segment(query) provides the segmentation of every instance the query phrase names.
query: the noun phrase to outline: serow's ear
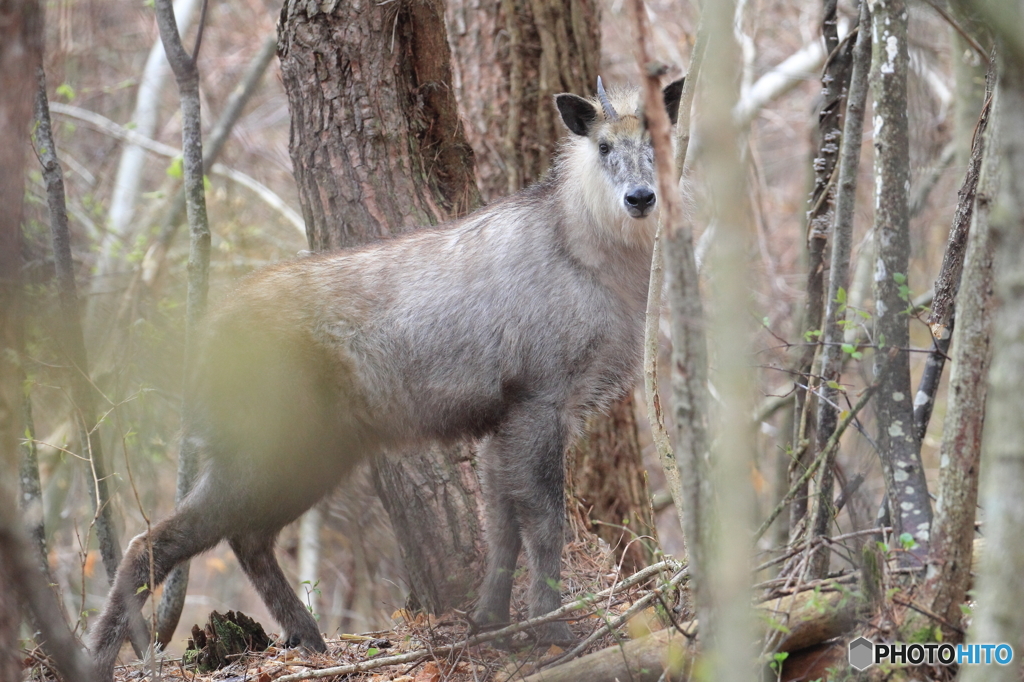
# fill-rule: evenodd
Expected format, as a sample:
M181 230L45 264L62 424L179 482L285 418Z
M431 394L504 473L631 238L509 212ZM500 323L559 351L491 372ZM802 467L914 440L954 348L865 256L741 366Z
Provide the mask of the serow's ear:
M685 78L681 78L666 86L663 90L663 97L668 116L672 125L677 123L681 95Z
M573 94L560 94L556 96L556 105L561 115L563 121L570 131L577 135L586 136L590 128L599 119L596 109L588 100Z

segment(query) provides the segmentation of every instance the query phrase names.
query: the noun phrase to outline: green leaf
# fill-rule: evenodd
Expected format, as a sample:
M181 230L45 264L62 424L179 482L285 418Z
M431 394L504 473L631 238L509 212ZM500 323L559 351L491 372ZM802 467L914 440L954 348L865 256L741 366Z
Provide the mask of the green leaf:
M884 333L879 333L878 340L878 345L879 349L881 349L885 348L886 344L886 340L885 335Z
M204 192L211 192L212 184L208 176L204 174L203 178L204 186Z
M181 179L183 176L183 161L181 157L176 157L167 169L166 174L170 177L177 179Z
M857 360L861 360L863 357L863 353L859 351L854 351L856 352L851 353L851 358Z
M837 381L831 380L825 384L830 388L837 391L844 392L846 391Z
M379 649L375 647L372 647L367 649L367 653L366 654L367 658L371 658L379 654Z
M58 96L62 97L69 102L73 101L76 94L74 88L67 83L63 83L56 88L55 93Z
M840 347L844 353L852 354L856 351L856 347L852 344L845 343Z
M836 296L835 301L840 304L846 304L847 300L847 294L844 288L840 287L837 292Z
M902 547L905 550L909 550L915 548L918 544L914 538L910 533L905 532L900 535L899 539Z
M905 274L899 272L893 274L893 280L898 284L906 284L907 278Z

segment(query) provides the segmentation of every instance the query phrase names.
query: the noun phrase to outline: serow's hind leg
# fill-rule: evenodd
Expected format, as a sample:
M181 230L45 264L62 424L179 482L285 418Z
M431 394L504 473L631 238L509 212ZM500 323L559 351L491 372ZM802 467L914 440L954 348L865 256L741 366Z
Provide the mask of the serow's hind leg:
M147 637L140 609L153 588L161 583L174 566L215 545L222 536L193 504L181 509L167 519L153 527L148 537L144 534L138 536L131 542L119 566L104 609L92 630L90 649L95 659L102 679L111 680L117 656L129 630ZM150 569L150 545L152 545L153 565Z
M282 572L273 551L276 533L235 537L228 540L244 571L260 595L272 615L284 630L287 647L301 646L314 652L325 652L327 648L314 617L302 603Z

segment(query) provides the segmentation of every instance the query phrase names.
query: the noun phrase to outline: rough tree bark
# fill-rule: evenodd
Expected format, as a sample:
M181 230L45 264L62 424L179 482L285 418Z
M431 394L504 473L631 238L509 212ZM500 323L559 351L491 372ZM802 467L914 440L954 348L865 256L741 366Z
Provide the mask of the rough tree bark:
M451 83L450 53L446 38L442 3L438 0L401 0L391 3L329 4L290 0L283 6L279 30L279 54L292 120L290 148L310 246L315 251L346 247L443 221L481 204L474 178L472 150L463 136ZM483 561L481 534L476 514L477 485L465 447L431 449L378 458L373 476L398 538L415 602L435 612L467 604Z
M845 329L842 324L846 319L846 293L849 287L849 270L853 236L853 225L862 138L871 56L870 12L866 0L862 0L857 37L852 56L851 76L840 149L828 292L823 320L820 380L821 398L818 402L816 441L816 452L823 452L838 423L838 382L842 374L843 360L842 346ZM810 526L810 539L827 535L835 513L832 501L834 454L824 460L819 480L814 518ZM823 578L827 573L832 549L825 543L815 554L809 566L808 577Z
M926 577L917 600L951 623L959 623L963 616L961 609L970 582L971 560L979 482L979 471L988 381L992 327L992 245L989 226L991 207L999 188L998 165L998 118L990 122L983 141L975 148L978 155L984 154L973 222L969 232L957 299L957 322L952 335L953 348L946 414L941 447L939 480ZM963 634L946 627L945 639L955 641Z
M802 328L807 340L820 333L825 305L825 274L828 240L834 219L833 212L836 173L839 157L844 100L850 76L852 41L841 44L837 27L837 0L824 0L821 26L827 60L822 76L821 107L818 113L818 145L813 162L814 185L809 202L807 218L807 279ZM808 342L797 362L797 415L811 409L807 402L811 399L809 388L815 384L811 374L817 347ZM794 447L801 454L790 463L790 484L801 478L808 465L815 458L811 446L802 446L801 441L807 437L808 417L813 411L795 421ZM809 499L805 487L794 498L790 512L791 539L805 527L802 523L807 513Z
M559 92L590 93L595 89L600 51L600 6L592 0L507 0L485 3L476 0L446 2L448 37L452 47L454 83L464 121L464 132L475 153L477 179L484 199L488 203L539 180L565 128L551 115L553 96ZM613 406L610 414L592 418L587 425L586 436L573 447L568 460L567 493L591 523L589 529L621 551L634 536L653 536L655 532L638 439L632 395ZM651 561L650 543L633 542L626 553L625 570L631 571Z
M1024 54L1007 48L1000 67L998 120L1001 161L1001 187L991 221L993 248L996 255L994 293L1001 306L994 319L989 390L982 466L986 473L982 502L986 511L986 532L988 547L999 551L985 551L977 583L978 601L968 638L969 642L1005 642L1017 645L1024 637L1024 593L1019 576L1024 569L1024 544L1020 530L1024 521L1024 422L1020 414L1020 388L1024 383L1024 177ZM1017 666L966 666L961 677L966 681L1004 682L1019 677ZM1007 2L1001 9L1010 15L997 29L1018 38L1023 27L1020 4Z
M561 92L584 94L594 92L600 57L600 4L594 0L504 0L489 2L478 0L457 0L446 4L449 40L453 50L454 83L465 119L465 137L474 149L478 182L486 202L513 192L541 178L564 129L553 114L552 97Z
M976 103L970 98L958 101L957 136L963 135L971 140L965 178L958 193L958 201L939 274L934 285L932 308L929 317L929 325L933 336L932 349L927 358L914 400L914 427L917 440L922 441L926 433L953 334L955 301L961 281L983 158L983 140L990 115L992 90L995 76L995 61L990 62L982 104L979 104L980 116L975 117L975 123L969 129L963 126L961 110ZM974 94L971 87L968 94Z

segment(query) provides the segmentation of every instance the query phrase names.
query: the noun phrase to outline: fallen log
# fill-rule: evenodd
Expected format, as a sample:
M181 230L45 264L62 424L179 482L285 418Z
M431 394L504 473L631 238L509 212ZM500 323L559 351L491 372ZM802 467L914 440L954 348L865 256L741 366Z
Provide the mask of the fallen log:
M535 673L525 678L524 682L612 682L617 679L638 682L657 682L666 670L673 676L680 673L693 658L697 622L694 620L598 651L569 662ZM851 629L864 600L845 585L837 585L837 589L807 591L770 600L756 606L761 635L779 639L774 651L792 652L841 635Z

